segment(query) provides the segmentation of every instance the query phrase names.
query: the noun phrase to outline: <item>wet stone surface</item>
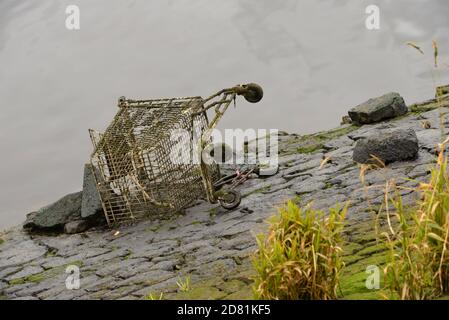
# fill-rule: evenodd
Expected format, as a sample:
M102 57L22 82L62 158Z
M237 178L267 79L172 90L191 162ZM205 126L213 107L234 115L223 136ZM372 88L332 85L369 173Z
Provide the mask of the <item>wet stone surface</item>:
M313 200L313 206L324 209L351 199L347 223L355 228L348 232L348 238L364 233L356 228L370 218L369 208L382 202L382 188L373 188L365 193L359 177L359 167L352 161L352 152L356 141L360 138L385 127L415 130L418 139L419 151L416 159L388 164L386 168L367 172L365 183L372 185L385 183L385 179L396 178L398 185L412 186L428 177L428 167L435 161L434 147L440 138L439 130L425 128L420 122L424 118L436 128L439 122L437 109L420 114L410 113L398 119L358 127L346 126L327 132L305 137L297 135L282 136L280 144L280 170L276 175L262 179L254 178L241 187L243 198L240 207L232 211L226 211L216 205L200 201L181 215L166 220L142 221L133 225L120 227L118 232L102 227L74 235L62 234L57 236L29 235L20 226L0 234L0 298L5 299L140 299L163 292L166 299L177 298L195 299L220 298L238 299L251 298L251 267L249 258L256 248L255 234L266 231L266 219L277 213L277 208L290 199L300 200L303 204ZM67 277L66 268L70 265L77 265L80 271L80 288L76 290L67 290L65 283ZM191 290L184 292L178 286L188 276L190 280ZM417 196L412 193L404 196L411 202ZM414 183L407 178L416 179Z

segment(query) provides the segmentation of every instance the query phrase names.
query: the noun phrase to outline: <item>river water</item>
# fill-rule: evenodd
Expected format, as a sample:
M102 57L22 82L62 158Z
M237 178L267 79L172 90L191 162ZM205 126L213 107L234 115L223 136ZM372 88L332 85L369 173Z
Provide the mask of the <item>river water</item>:
M396 90L410 103L432 97L434 93L431 69L432 59L431 39L438 40L441 61L449 61L449 2L445 0L282 0L170 0L80 0L60 1L0 0L0 138L2 159L0 169L0 229L21 223L27 213L51 202L68 193L81 189L83 164L88 161L91 148L87 128L104 129L116 111L116 101L119 96L143 98L199 95L206 96L221 88L244 82L259 82L265 89L264 99L257 106L242 102L226 114L220 128L275 128L291 132L306 133L335 127L349 108L372 97ZM78 5L80 12L80 30L70 31L65 27L66 7L72 4ZM380 9L380 30L369 30L365 27L366 7L375 3ZM437 83L449 83L449 68L442 68L436 78ZM411 40L422 46L426 57L404 44Z

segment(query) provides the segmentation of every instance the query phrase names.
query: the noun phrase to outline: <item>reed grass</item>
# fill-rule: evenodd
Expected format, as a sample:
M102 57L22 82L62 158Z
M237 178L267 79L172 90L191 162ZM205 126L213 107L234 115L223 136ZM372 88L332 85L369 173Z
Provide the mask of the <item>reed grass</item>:
M391 299L416 300L434 299L449 293L449 257L448 252L449 218L449 178L447 172L447 165L448 159L444 152L445 147L449 140L448 138L439 146L439 154L437 163L431 170L430 182L419 184L416 189L423 196L416 207L408 210L403 206L402 199L397 189L390 198L386 191L386 200L394 206L395 213L387 212L387 216L393 215L397 223L395 227L390 227L390 231L382 233L383 240L388 248L387 264L384 270L385 276L385 285L389 292L386 298Z
M341 236L347 209L347 205L342 208L338 206L330 209L327 215L322 211L312 209L310 204L301 208L290 200L285 207L279 209L279 214L271 218L269 231L268 235L259 235L257 239L258 249L253 258L253 265L257 274L255 278L254 293L256 299L309 300L321 300L336 299L341 271L344 265L341 255Z
M447 172L447 165L448 159L444 152L449 138L444 139L444 116L436 82L438 76L437 72L439 67L437 43L434 39L432 43L433 55L433 63L431 73L439 111L439 125L441 132L442 141L438 146L438 156L436 165L431 170L431 175L428 183L420 183L415 189L421 196L421 200L412 208L405 208L397 187L390 188L386 187L385 192L385 207L390 229L382 234L382 239L388 248L387 264L384 269L385 279L385 286L389 293L384 297L390 299L416 300L433 299L449 293L449 257L447 252L449 228L449 178ZM406 43L424 55L423 50L414 43ZM390 215L395 219L396 225L392 227ZM390 212L388 203L393 205L394 213Z

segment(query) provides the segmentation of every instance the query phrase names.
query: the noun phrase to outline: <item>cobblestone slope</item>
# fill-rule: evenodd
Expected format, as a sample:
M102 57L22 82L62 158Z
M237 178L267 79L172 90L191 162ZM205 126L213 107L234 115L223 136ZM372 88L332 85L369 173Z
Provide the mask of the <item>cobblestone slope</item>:
M343 294L349 297L357 292L361 280L353 277L363 270L362 262L376 256L375 240L367 235L373 215L372 208L381 203L383 195L381 188L363 188L359 178L359 169L352 159L352 150L357 139L372 134L378 129L392 128L415 129L419 143L419 154L416 160L389 164L385 169L367 172L366 183L373 186L384 183L386 179L396 178L399 185L414 186L419 181L427 180L428 168L435 159L435 146L440 136L438 110L432 110L421 113L416 110L397 119L359 127L346 125L330 131L307 136L285 134L280 136L280 170L278 174L264 179L251 179L240 189L244 197L239 208L233 211L226 211L215 205L200 201L183 214L168 220L153 221L147 220L131 226L121 227L117 236L114 230L105 229L91 230L81 234L52 236L30 236L18 226L0 235L0 297L6 299L140 299L152 294L164 293L164 298L190 298L233 299L252 298L250 256L255 249L255 234L266 230L266 219L276 213L276 208L289 199L300 197L302 203L312 201L315 207L325 209L339 202L351 201L348 217L348 245L346 253L350 273L343 284ZM74 264L80 267L81 287L77 290L66 290L66 266ZM185 281L186 277L190 278L191 289L186 292L180 291L177 282ZM415 195L410 191L404 191L405 201L414 201ZM330 161L320 167L323 157L329 157ZM449 108L442 108L443 112L448 112ZM430 101L424 107L434 103Z

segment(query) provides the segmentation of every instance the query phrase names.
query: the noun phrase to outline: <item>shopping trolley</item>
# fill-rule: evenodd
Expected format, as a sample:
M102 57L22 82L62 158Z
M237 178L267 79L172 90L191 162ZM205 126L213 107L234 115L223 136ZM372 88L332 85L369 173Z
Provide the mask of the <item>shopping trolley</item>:
M220 171L217 163L208 151L212 140L212 132L230 105L236 101L236 97L242 95L248 102L255 103L263 98L263 90L258 84L250 83L221 90L205 99L198 96L164 99L136 100L120 97L118 101L118 111L111 123L103 133L91 129L89 130L94 149L91 159L95 180L107 222L109 226L120 223L133 221L142 217L164 215L181 211L200 198L205 198L212 203L219 203L227 209L233 209L240 204L240 195L236 190L229 188L216 188L213 183L220 179ZM208 114L209 110L214 111L213 118L209 121Z

